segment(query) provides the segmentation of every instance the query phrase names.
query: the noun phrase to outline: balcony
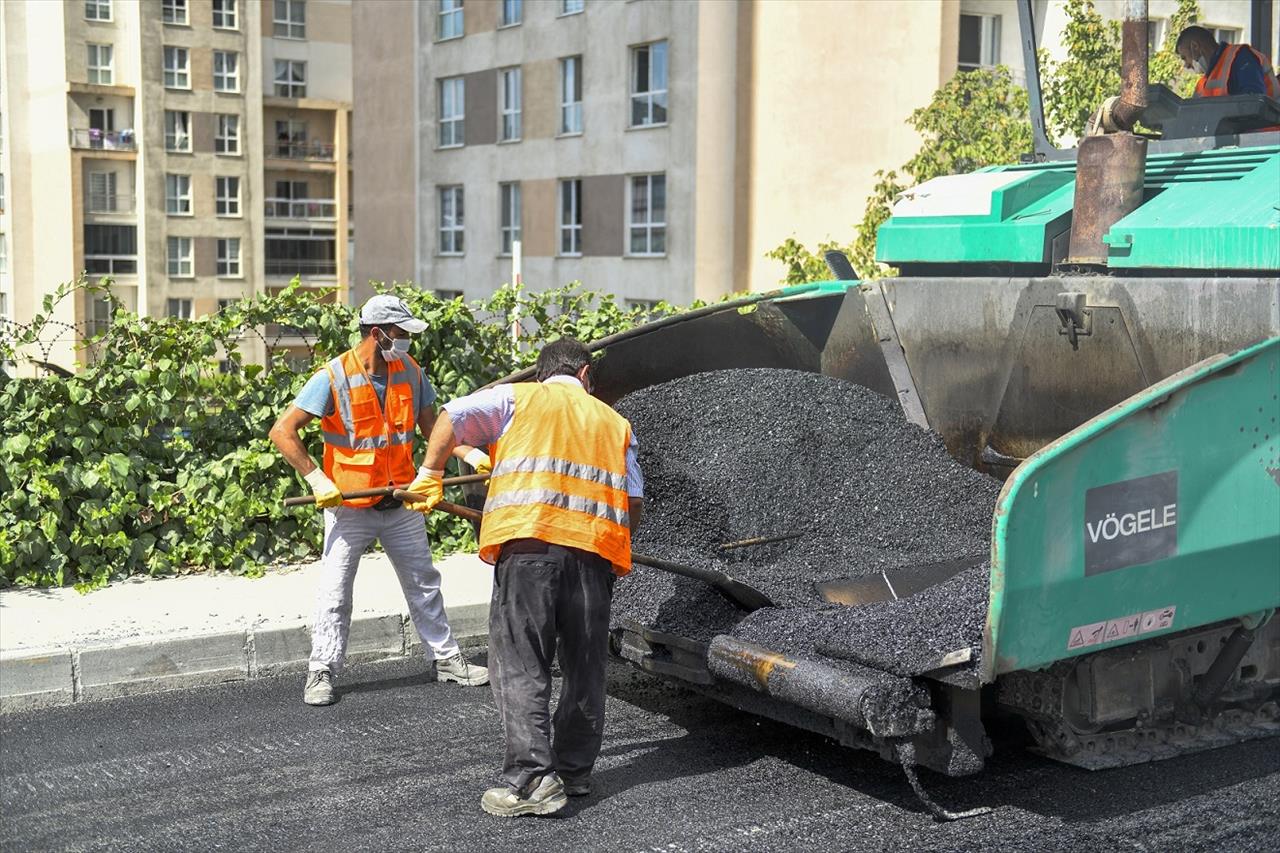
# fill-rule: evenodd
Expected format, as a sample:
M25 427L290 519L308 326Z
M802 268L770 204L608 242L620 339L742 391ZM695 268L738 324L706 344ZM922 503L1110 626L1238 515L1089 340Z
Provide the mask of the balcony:
M335 161L335 148L333 144L316 140L312 141L290 142L281 141L266 145L265 155L269 158L308 161L331 162Z
M117 131L105 131L94 128L73 128L69 130L71 148L93 150L126 151L132 152L136 151L136 138L133 130L129 129Z
M304 277L311 276L336 277L337 271L336 260L314 259L280 259L266 258L265 263L265 274L271 276L284 276L291 277L297 274Z
M269 198L265 199L265 214L266 218L291 219L313 219L332 220L336 219L336 201L332 199L302 199Z
M84 258L86 272L91 275L137 275L137 255L126 255L86 254Z
M85 200L85 212L89 214L120 215L133 215L136 211L136 198L131 194L110 194L88 193Z

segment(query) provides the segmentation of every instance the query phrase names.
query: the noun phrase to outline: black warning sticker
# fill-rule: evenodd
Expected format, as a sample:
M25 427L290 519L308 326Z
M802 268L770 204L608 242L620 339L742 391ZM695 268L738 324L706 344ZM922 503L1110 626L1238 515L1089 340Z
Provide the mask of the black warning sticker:
M1115 483L1087 490L1085 498L1084 544L1086 576L1163 559L1177 554L1178 491L1176 470Z

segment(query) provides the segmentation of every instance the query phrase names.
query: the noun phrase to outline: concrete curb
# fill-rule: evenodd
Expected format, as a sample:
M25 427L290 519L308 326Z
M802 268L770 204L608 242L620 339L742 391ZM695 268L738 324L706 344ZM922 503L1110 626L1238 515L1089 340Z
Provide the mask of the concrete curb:
M310 650L310 627L304 622L261 624L250 628L194 635L165 635L114 643L46 649L21 649L0 655L0 714L124 696L305 672ZM352 619L347 661L353 663L420 655L423 649L407 612L359 615ZM458 643L473 647L487 636L488 602L447 608L447 616Z

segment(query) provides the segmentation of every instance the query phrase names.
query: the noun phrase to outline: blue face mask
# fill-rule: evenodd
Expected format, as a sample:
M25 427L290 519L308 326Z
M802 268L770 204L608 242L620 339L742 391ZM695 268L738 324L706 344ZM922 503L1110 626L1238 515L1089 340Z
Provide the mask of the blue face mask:
M379 351L383 359L389 362L401 360L403 355L409 352L410 346L410 340L406 338L391 338L384 333L379 328L380 343L383 339L390 344L390 348L386 348L380 347Z

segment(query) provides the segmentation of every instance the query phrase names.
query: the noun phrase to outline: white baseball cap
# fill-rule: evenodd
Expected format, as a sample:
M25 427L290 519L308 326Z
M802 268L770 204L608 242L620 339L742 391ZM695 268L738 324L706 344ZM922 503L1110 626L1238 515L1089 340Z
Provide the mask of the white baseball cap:
M394 325L411 334L421 333L427 329L427 323L413 316L405 302L400 298L390 294L380 294L372 297L363 305L360 316L360 324L365 326Z

